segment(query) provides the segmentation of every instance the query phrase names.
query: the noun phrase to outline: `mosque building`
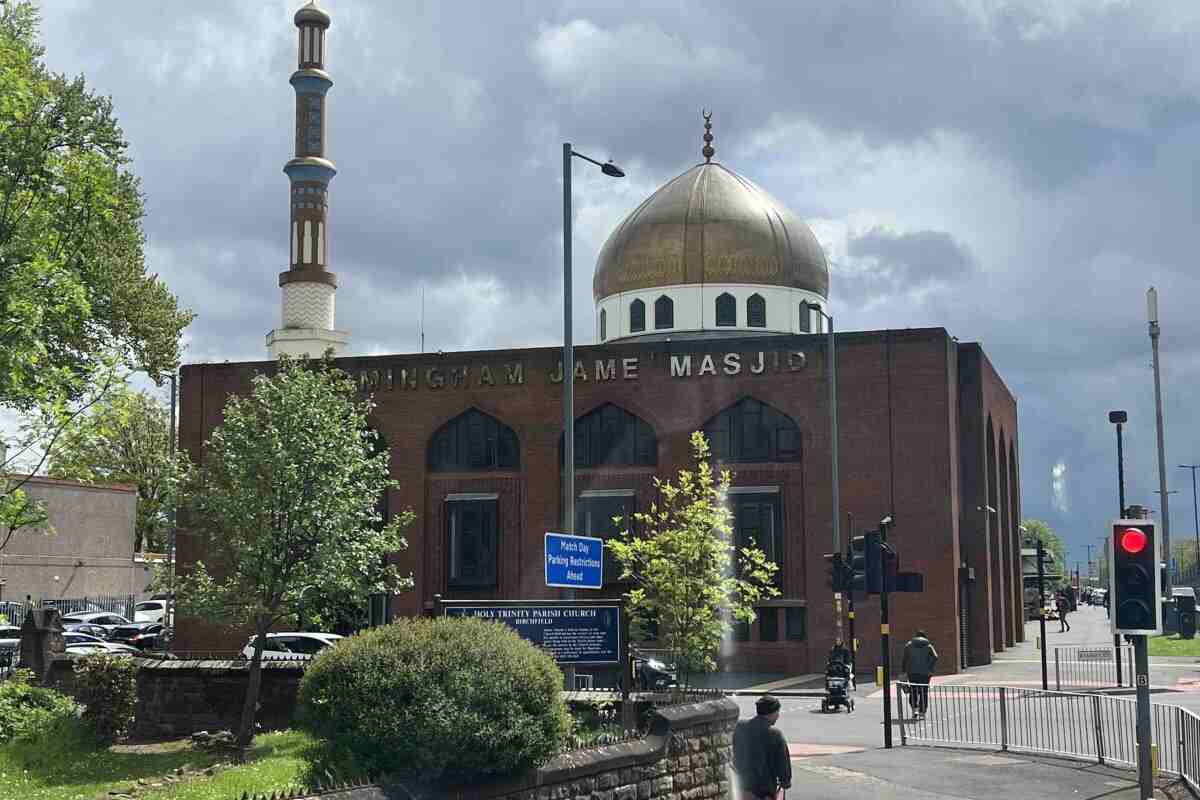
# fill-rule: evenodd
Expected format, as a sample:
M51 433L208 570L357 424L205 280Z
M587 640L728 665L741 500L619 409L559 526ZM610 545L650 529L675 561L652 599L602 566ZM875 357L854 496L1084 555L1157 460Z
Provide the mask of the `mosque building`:
M754 624L736 628L720 659L722 669L799 674L820 671L837 630L826 555L833 548L832 433L827 365L831 346L824 316L833 308L827 259L810 229L767 191L717 160L707 117L700 162L652 193L614 229L600 253L594 272L595 344L575 347L575 364L563 365L561 347L363 356L346 355L350 336L334 326L336 279L329 269L328 187L335 170L324 148L328 14L311 1L295 14L298 37L296 152L284 169L291 183L290 263L280 277L282 321L267 337L266 362L186 365L182 372L181 443L194 457L219 422L223 403L280 355L335 353L337 363L375 397L372 424L388 445L397 486L385 500L388 514L411 508L417 516L395 561L415 577L415 590L387 598L388 617L434 613L436 599L561 599L564 590L545 586L543 536L561 528L564 505L562 435L564 376L574 385L575 532L605 538L617 535L611 517L646 510L655 499L653 479L689 466L691 432L707 433L716 459L734 473L729 498L736 541L756 543L777 566L778 596L760 604ZM1015 399L978 344L958 341L942 328L841 332L835 333L841 541L892 516L889 540L900 554L900 569L924 573L924 592L891 595L891 632L897 650L917 628L926 630L942 655L941 671L982 664L1024 638L1019 535L1018 429ZM879 600L859 596L856 614L861 666L874 664L879 652ZM173 646L178 650L232 649L216 627L181 623ZM624 588L609 567L604 590L579 590L580 597L617 597ZM195 540L181 532L178 557L183 567L203 556Z

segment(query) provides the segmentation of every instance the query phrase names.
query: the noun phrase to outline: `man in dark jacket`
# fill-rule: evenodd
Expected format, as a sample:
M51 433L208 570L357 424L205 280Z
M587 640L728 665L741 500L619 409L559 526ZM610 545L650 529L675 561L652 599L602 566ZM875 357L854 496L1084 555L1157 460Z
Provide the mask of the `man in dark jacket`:
M733 735L733 761L740 789L739 800L762 800L766 798L775 799L780 788L787 789L791 783L790 753L782 733L773 727L778 720L780 707L779 701L770 695L763 695L756 703L757 716L752 719L738 722Z
M935 671L938 655L924 631L919 630L906 644L903 655L902 669L907 675L912 694L911 701L917 718L924 718L928 705L928 687L931 677Z

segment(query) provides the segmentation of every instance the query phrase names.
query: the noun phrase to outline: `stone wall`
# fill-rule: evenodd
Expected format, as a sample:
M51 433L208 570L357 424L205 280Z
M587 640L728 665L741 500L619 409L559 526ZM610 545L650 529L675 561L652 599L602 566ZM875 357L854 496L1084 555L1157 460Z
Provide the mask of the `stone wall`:
M710 800L731 798L730 766L732 730L739 714L736 704L727 698L657 710L648 735L641 740L560 755L542 766L513 779L466 787L420 787L409 784L386 783L308 794L312 800L385 800L399 796L420 800Z
M137 739L161 739L182 737L201 730L238 730L248 677L248 661L196 661L141 659L137 676L137 696L136 719L133 734ZM257 722L262 730L280 729L292 725L298 688L305 666L303 662L265 661L262 666L262 681Z

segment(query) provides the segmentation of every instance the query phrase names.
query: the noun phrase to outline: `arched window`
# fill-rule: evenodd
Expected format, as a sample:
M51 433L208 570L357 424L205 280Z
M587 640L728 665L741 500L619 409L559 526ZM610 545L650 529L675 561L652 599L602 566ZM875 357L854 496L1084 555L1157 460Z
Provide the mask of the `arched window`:
M766 327L766 305L765 300L760 294L754 293L747 300L747 325L750 327Z
M723 462L799 462L801 458L800 431L795 421L775 408L748 396L722 411L704 424L703 431L708 438L715 458Z
M600 337L601 341L606 341L606 310L601 309L600 314Z
M630 305L630 332L641 332L645 330L645 317L646 313L645 304L641 299L636 299Z
M799 305L799 331L805 333L811 332L811 322L812 312L807 301L801 301Z
M611 403L607 403L576 419L575 424L575 468L611 467L616 466L653 466L657 464L657 440L653 428L639 417ZM562 454L560 449L560 463L562 463Z
M716 325L732 327L737 325L737 311L735 298L730 293L723 293L716 298Z
M428 447L427 462L430 471L477 471L518 469L520 465L519 446L516 434L509 426L476 409L470 409L449 421L435 432Z
M674 326L673 317L673 300L669 297L665 295L658 298L655 302L655 329L669 329Z

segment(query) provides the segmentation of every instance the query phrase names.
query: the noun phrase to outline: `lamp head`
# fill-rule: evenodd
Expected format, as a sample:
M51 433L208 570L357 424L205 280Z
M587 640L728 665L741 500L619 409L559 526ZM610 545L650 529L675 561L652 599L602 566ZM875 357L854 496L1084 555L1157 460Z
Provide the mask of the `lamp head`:
M1146 297L1147 303L1147 316L1150 323L1158 323L1158 311L1157 292L1154 287L1150 287L1147 291Z
M1128 418L1127 412L1122 410L1118 410L1114 411L1110 411L1108 417L1111 424L1122 424L1127 422Z
M621 178L625 177L625 172L610 160L601 166L601 171L606 175L616 178Z

